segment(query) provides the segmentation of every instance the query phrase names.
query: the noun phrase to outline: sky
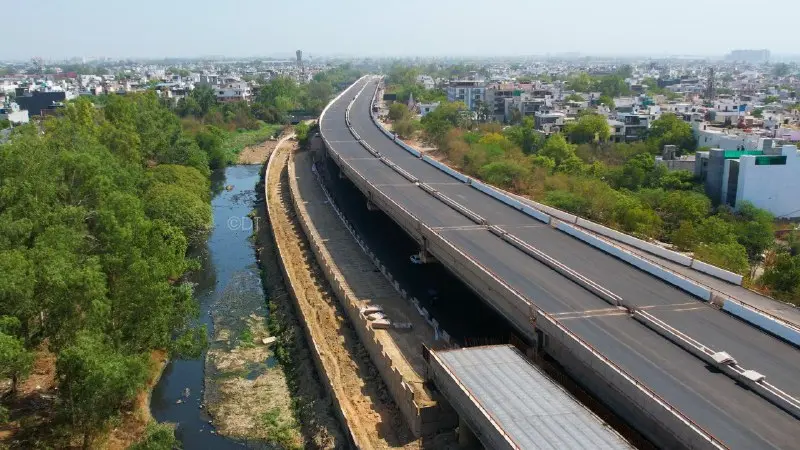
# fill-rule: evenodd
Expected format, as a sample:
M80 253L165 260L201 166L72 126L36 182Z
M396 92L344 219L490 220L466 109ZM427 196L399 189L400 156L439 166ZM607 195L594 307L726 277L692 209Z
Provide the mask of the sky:
M0 48L0 59L91 57L190 57L213 56L245 57L258 56L291 56L297 48L309 56L514 56L577 53L584 55L722 55L735 48L769 49L775 54L798 54L800 0L774 0L759 3L748 0L672 0L668 1L572 0L403 0L395 1L333 0L139 0L130 3L116 0L38 0L33 3L15 2L19 8L4 21L4 43Z

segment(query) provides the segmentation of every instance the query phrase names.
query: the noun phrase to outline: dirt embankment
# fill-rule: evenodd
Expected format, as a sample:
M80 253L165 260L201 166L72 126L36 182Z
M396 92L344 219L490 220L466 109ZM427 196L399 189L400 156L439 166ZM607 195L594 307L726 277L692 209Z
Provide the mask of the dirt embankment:
M268 200L272 214L271 221L287 272L307 328L319 351L320 359L340 406L351 425L351 432L362 448L419 448L419 442L414 440L404 423L379 374L371 362L367 352L348 323L345 316L315 261L293 211L287 180L286 167L288 152L282 152L277 155L268 175Z

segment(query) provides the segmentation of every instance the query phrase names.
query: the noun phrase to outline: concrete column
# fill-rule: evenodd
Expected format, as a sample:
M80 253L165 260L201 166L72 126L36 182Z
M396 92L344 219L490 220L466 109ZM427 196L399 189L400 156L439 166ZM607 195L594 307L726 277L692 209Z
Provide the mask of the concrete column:
M421 250L418 254L420 261L424 264L432 263L436 262L436 260L434 256L428 252L424 250Z
M458 441L459 447L466 448L481 448L481 445L474 433L469 427L469 425L465 422L461 416L459 416L458 423Z

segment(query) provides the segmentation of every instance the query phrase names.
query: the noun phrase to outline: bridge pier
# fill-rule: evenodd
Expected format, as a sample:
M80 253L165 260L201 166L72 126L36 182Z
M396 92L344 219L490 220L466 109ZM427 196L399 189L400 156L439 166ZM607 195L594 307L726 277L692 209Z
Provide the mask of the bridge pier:
M458 443L459 447L464 448L470 449L481 448L483 447L478 439L475 434L464 419L459 415L458 422L458 430L457 428Z

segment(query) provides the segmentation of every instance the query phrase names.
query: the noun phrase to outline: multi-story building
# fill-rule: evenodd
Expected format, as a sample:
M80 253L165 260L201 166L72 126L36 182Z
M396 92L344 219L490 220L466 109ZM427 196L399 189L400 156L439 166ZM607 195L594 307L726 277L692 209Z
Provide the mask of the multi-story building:
M626 142L640 140L644 138L649 128L651 120L649 114L629 113L621 113L617 115L618 121L624 123L624 138Z
M502 122L507 121L508 118L506 114L506 100L514 98L515 92L515 87L511 84L492 84L485 89L485 101L490 107L492 116L491 119L498 122ZM519 90L515 93L519 96Z
M484 80L455 80L450 82L447 88L447 99L451 102L464 102L468 108L473 111L486 100L485 98L486 84Z
M788 218L800 217L800 197L795 193L800 192L800 157L796 145L785 145L773 149L771 140L762 140L763 150L733 150L713 149L707 152L697 152L695 162L695 175L704 180L706 192L715 204L726 204L738 209L743 201L749 201L758 207L769 211L777 217Z
M228 102L244 101L246 102L250 100L252 93L250 88L247 82L237 81L215 86L215 93L218 101L223 103Z
M556 133L561 132L566 122L566 114L561 112L536 112L534 115L535 126L537 130L547 133Z

